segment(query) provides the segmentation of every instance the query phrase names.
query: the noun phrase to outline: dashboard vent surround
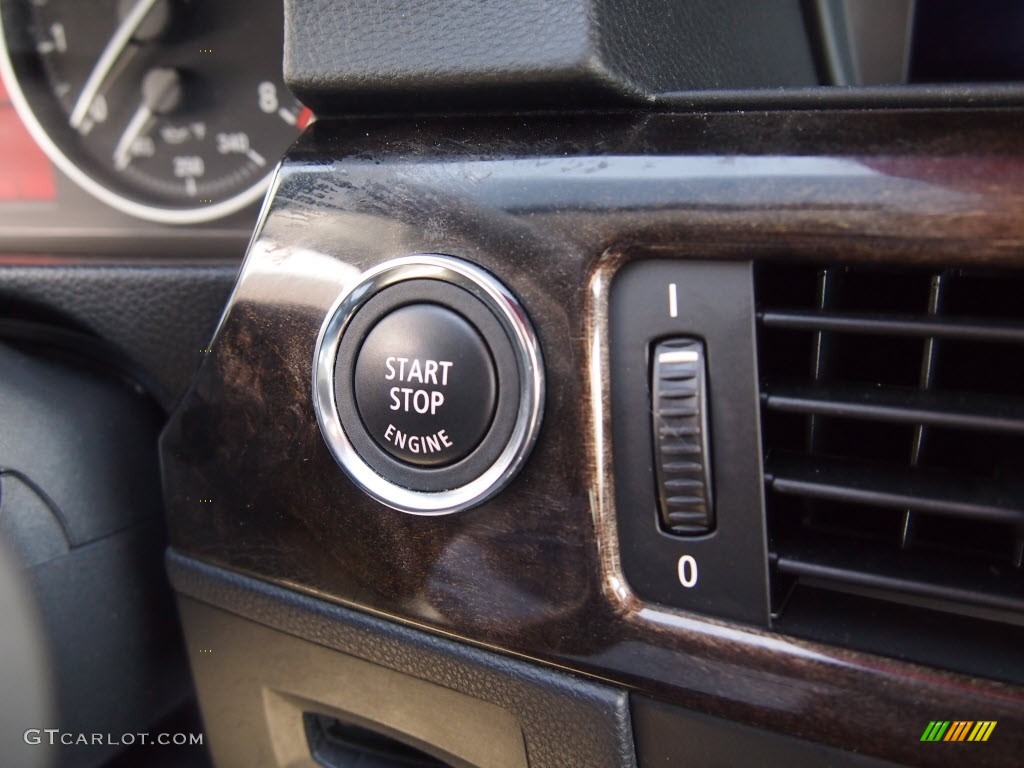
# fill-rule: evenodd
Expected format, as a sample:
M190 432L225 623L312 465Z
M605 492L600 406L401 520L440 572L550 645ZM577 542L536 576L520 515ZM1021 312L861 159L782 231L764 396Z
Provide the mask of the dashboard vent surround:
M915 657L876 626L887 611L905 625L910 610L978 633L980 628L1024 624L1024 276L951 269L939 271L851 266L825 267L767 264L758 267L756 281L761 404L774 624L805 635L807 617L827 605L829 632L854 645L865 633L851 617L863 616L885 652Z

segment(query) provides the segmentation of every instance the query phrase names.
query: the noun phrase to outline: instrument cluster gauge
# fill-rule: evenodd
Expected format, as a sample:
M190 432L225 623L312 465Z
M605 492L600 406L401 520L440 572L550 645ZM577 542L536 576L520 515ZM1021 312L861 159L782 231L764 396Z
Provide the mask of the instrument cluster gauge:
M11 100L31 133L57 167L86 191L117 209L143 219L170 224L190 224L210 221L229 215L258 200L266 190L278 159L313 117L288 91L282 81L283 18L281 0L7 0L3 1L0 66Z

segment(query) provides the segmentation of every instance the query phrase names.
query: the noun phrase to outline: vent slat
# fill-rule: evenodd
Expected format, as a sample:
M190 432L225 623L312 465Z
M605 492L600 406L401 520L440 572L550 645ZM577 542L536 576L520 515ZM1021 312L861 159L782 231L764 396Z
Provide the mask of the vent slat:
M794 385L764 386L761 397L768 408L783 411L941 427L1024 434L1024 400L980 395L890 388L820 387Z
M1024 577L1019 573L1006 570L997 573L984 566L963 568L951 571L947 559L924 555L901 559L898 565L876 549L847 542L796 541L778 544L773 556L777 570L792 576L843 585L850 585L881 592L894 592L1024 613Z
M1005 659L1016 657L1024 632L1024 366L1024 272L954 267L938 269L892 264L761 264L755 270L760 396L773 626L795 635L1005 680ZM1000 662L997 650L1005 646L1010 655Z
M897 469L820 456L809 456L781 452L768 457L766 475L771 489L777 493L879 507L905 508L915 511L983 520L1024 524L1024 491L1016 487L971 477L960 477L943 472L919 469Z
M942 316L851 313L807 310L779 310L771 309L758 313L758 319L764 327L814 331L831 331L843 333L857 333L871 335L945 338L975 341L1024 344L1024 323L1008 321L986 321L967 319L954 319Z

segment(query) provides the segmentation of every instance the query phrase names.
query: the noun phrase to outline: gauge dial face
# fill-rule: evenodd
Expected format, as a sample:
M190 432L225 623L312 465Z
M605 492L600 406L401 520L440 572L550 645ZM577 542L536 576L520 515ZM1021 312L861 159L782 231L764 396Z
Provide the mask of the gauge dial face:
M11 96L31 131L58 167L93 194L129 214L167 223L194 223L226 216L261 197L279 157L312 117L282 83L282 3L278 0L18 0L3 4L4 74Z

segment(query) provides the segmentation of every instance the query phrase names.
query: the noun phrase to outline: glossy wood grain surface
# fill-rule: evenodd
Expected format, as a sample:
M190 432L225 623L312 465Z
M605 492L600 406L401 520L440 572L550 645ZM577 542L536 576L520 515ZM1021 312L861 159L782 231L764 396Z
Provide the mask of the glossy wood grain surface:
M1012 265L1024 257L1024 113L884 112L664 115L395 122L316 124L289 156L207 359L164 435L162 447L172 544L179 552L351 605L617 682L699 711L913 764L946 765L950 754L918 740L929 719L997 719L997 733L976 757L988 765L1018 765L1024 750L1024 691L646 605L635 597L620 572L614 516L634 512L615 508L609 421L606 310L610 283L617 267L635 258L841 259ZM386 259L417 252L451 253L486 267L518 295L536 326L547 362L547 404L540 438L523 471L502 494L478 509L443 518L413 517L382 507L357 491L331 457L319 433L311 399L312 350L329 307L362 271Z

